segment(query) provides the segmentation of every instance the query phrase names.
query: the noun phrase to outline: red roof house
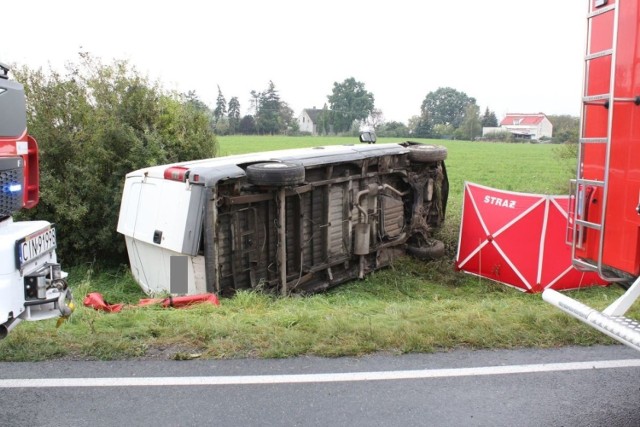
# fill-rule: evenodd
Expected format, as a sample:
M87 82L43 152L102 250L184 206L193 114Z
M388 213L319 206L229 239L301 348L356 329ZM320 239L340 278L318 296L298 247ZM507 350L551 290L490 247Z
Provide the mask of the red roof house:
M543 137L551 138L552 136L553 127L551 123L544 113L528 114L508 113L500 123L500 127L502 131L507 131L511 133L515 136L527 139L531 139L538 140Z

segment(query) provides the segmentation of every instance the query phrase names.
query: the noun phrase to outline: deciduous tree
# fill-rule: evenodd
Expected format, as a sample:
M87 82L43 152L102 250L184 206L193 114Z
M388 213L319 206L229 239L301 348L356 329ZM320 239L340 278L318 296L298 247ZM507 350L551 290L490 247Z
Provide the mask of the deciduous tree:
M241 134L248 135L256 134L257 131L254 117L251 115L246 115L240 120L238 129Z
M466 93L458 91L450 87L442 87L434 91L427 94L421 106L421 111L423 115L427 113L432 125L441 124L450 124L457 129L463 121L466 107L470 104L476 104L475 98L469 97Z
M374 108L371 112L366 120L366 124L376 132L384 122L384 115L381 109Z
M296 117L294 112L285 101L280 101L280 113L281 127L280 131L286 134L296 134L299 130L299 124Z
M403 123L395 121L389 121L391 122L386 122L379 126L379 129L375 130L379 137L400 137L405 138L410 136L409 128Z
M342 132L349 131L354 121L363 121L370 115L374 108L374 95L366 90L364 83L355 80L352 76L341 83L335 82L333 87L332 94L328 96L329 105L332 113L331 120L335 132Z
M481 136L482 132L482 128L479 116L479 107L473 103L469 103L465 109L465 114L462 122L456 133L456 135L462 139L473 141L476 137Z
M433 125L428 113L423 113L419 118L415 125L415 129L413 131L414 136L420 138L429 138L433 136Z
M547 117L553 126L553 141L557 143L577 143L579 136L579 125L580 121L579 117L575 117L567 115L552 115Z
M322 113L318 116L317 125L317 132L320 134L328 134L333 133L333 129L331 123L331 112L328 108L326 102L323 107Z
M409 130L410 134L415 134L415 132L421 120L421 116L417 115L415 115L409 118L407 126Z
M189 90L184 96L184 101L189 103L195 107L197 109L209 113L210 111L209 107L203 102L202 102L197 94L195 90Z

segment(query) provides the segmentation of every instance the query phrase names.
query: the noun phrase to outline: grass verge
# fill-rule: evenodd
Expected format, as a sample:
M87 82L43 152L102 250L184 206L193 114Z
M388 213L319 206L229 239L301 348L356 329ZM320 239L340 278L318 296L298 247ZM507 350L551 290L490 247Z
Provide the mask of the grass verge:
M447 257L436 262L422 263L406 257L395 261L391 267L319 295L284 299L258 293L242 292L231 299L223 299L220 307L200 306L187 309L129 308L118 314L101 313L81 306L82 299L89 292L100 291L108 301L134 303L144 296L125 267L105 270L84 266L70 269L71 284L79 307L70 319L57 329L53 321L20 324L0 345L0 361L46 360L54 358L100 360L132 358L171 358L175 359L261 357L279 358L303 355L332 356L357 355L380 351L397 353L441 351L464 347L475 349L604 344L613 341L543 302L540 295L525 294L490 281L456 272L453 267L458 235L464 180L508 190L550 194L564 193L573 162L557 159L555 147L549 145L476 143L453 141L429 141L448 146L447 166L451 188L446 225L438 236L447 243ZM224 154L319 145L353 143L353 139L329 138L222 137L220 151ZM590 288L568 294L593 307L604 308L623 292L613 285L608 288ZM639 316L636 308L629 315Z
M142 357L163 359L264 357L279 358L303 355L331 356L359 355L380 351L396 353L443 351L462 347L474 349L528 347L549 347L611 343L607 337L589 328L542 301L539 295L526 294L480 278L452 272L449 260L425 264L407 257L396 260L391 268L374 273L363 280L349 283L324 294L284 299L258 293L242 292L230 299L223 299L219 307L203 305L186 309L163 309L158 307L128 308L117 314L104 313L80 306L69 320L56 329L54 321L22 323L0 345L0 361L45 360L55 358L87 360L110 360ZM77 268L71 273L81 281L73 283L76 299L80 302L89 291L100 291L111 302L135 302L143 296L127 270L94 271ZM593 307L604 308L623 292L617 288L592 288L570 293Z

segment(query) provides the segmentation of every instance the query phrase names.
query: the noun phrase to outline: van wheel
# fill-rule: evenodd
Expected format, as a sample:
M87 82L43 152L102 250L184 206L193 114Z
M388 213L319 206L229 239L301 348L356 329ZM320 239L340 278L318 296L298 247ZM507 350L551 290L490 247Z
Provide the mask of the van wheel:
M442 257L445 253L445 246L443 242L435 239L430 239L427 243L420 246L410 245L407 246L407 253L416 258L423 261L428 261L437 259Z
M428 144L417 144L409 146L409 159L414 162L423 163L440 161L444 161L447 157L447 151L446 147L438 145Z
M303 165L289 162L268 162L249 165L246 169L246 174L249 182L256 185L289 186L302 183L305 179L305 169Z

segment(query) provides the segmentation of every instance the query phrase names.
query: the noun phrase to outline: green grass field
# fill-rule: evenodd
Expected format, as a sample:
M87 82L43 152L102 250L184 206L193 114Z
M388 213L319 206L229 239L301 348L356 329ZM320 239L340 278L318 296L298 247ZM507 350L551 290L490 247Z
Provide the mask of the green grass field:
M190 358L285 357L300 355L338 356L364 354L379 351L395 353L424 352L462 348L552 347L566 345L590 345L612 341L547 304L537 295L526 294L477 277L454 271L453 266L459 226L463 184L467 181L508 190L550 194L566 193L573 163L559 160L556 147L552 145L476 143L456 141L427 141L447 146L450 154L446 162L451 188L446 225L439 236L448 246L446 258L430 263L419 262L407 257L395 262L392 267L336 288L326 293L309 297L280 298L256 293L243 292L230 299L223 299L220 307L202 306L188 309L130 308L119 314L107 314L79 307L69 321L56 329L54 321L20 324L0 345L0 360L41 360L55 358L91 359L117 359L133 357L186 359ZM97 267L78 266L69 272L75 297L79 303L88 292L100 291L109 302L134 302L143 296L126 268L105 271ZM358 142L356 138L286 137L221 137L220 154L235 154L255 151ZM623 292L617 286L606 288L591 288L569 294L594 307L603 309ZM398 139L381 139L378 143L402 141Z

